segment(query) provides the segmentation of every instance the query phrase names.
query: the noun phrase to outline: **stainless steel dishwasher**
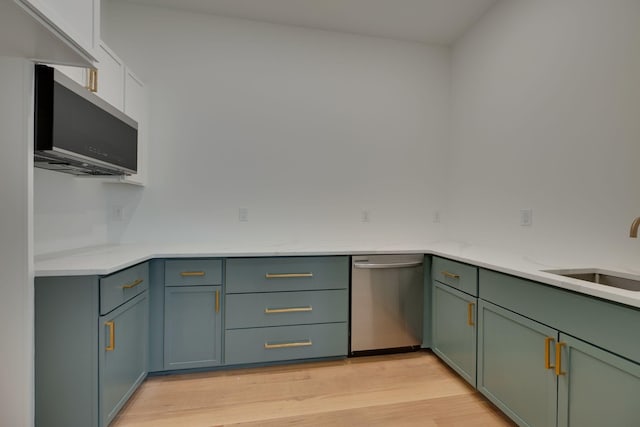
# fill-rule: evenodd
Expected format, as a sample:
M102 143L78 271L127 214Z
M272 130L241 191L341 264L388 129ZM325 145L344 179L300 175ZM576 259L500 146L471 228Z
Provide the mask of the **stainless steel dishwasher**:
M364 255L352 257L351 310L351 354L355 356L359 353L386 350L404 350L416 348L422 344L423 306L423 255Z

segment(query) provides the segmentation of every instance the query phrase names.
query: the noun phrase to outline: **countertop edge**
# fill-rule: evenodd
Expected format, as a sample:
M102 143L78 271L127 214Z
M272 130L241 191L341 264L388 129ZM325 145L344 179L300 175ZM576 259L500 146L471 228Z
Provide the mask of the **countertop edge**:
M450 250L424 247L404 250L394 249L360 250L278 250L253 251L225 250L215 251L183 249L176 251L166 251L149 248L145 249L134 248L127 252L127 248L113 247L100 248L89 249L87 253L80 251L58 257L52 256L36 260L34 268L35 277L86 276L105 276L137 264L155 259L180 258L226 258L282 256L345 256L371 254L422 254L443 257L494 271L572 291L628 306L640 308L640 296L630 291L596 285L547 273L541 267L525 261L523 257L516 257L513 262L486 259L488 256L475 256L456 249ZM115 251L119 255L112 260L105 259L112 255Z

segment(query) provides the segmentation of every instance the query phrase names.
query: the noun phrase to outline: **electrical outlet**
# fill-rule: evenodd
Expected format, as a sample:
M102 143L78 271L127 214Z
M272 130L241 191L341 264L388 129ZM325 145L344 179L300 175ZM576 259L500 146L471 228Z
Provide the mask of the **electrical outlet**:
M119 222L124 220L124 207L120 206L114 206L112 212L112 219L115 221Z
M532 226L532 220L533 212L531 208L527 209L521 209L520 212L520 225L523 226Z
M361 221L364 223L369 223L371 220L371 215L369 210L362 210L361 215Z
M247 222L249 221L248 214L248 208L239 208L238 211L238 221L243 222Z

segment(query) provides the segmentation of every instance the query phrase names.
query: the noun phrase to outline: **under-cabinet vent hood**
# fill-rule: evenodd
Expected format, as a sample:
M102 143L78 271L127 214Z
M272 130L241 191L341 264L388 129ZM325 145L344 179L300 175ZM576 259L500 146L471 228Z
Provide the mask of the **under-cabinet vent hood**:
M137 173L137 123L120 111L51 67L37 64L35 70L34 165L37 167L77 175L127 175Z

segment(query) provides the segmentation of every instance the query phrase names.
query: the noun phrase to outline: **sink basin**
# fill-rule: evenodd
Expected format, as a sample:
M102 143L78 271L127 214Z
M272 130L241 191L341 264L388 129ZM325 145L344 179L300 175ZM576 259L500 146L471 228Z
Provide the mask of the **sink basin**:
M611 272L598 269L572 269L570 270L546 270L546 272L562 276L576 279L598 284L636 292L640 292L640 280L627 277L622 273Z

